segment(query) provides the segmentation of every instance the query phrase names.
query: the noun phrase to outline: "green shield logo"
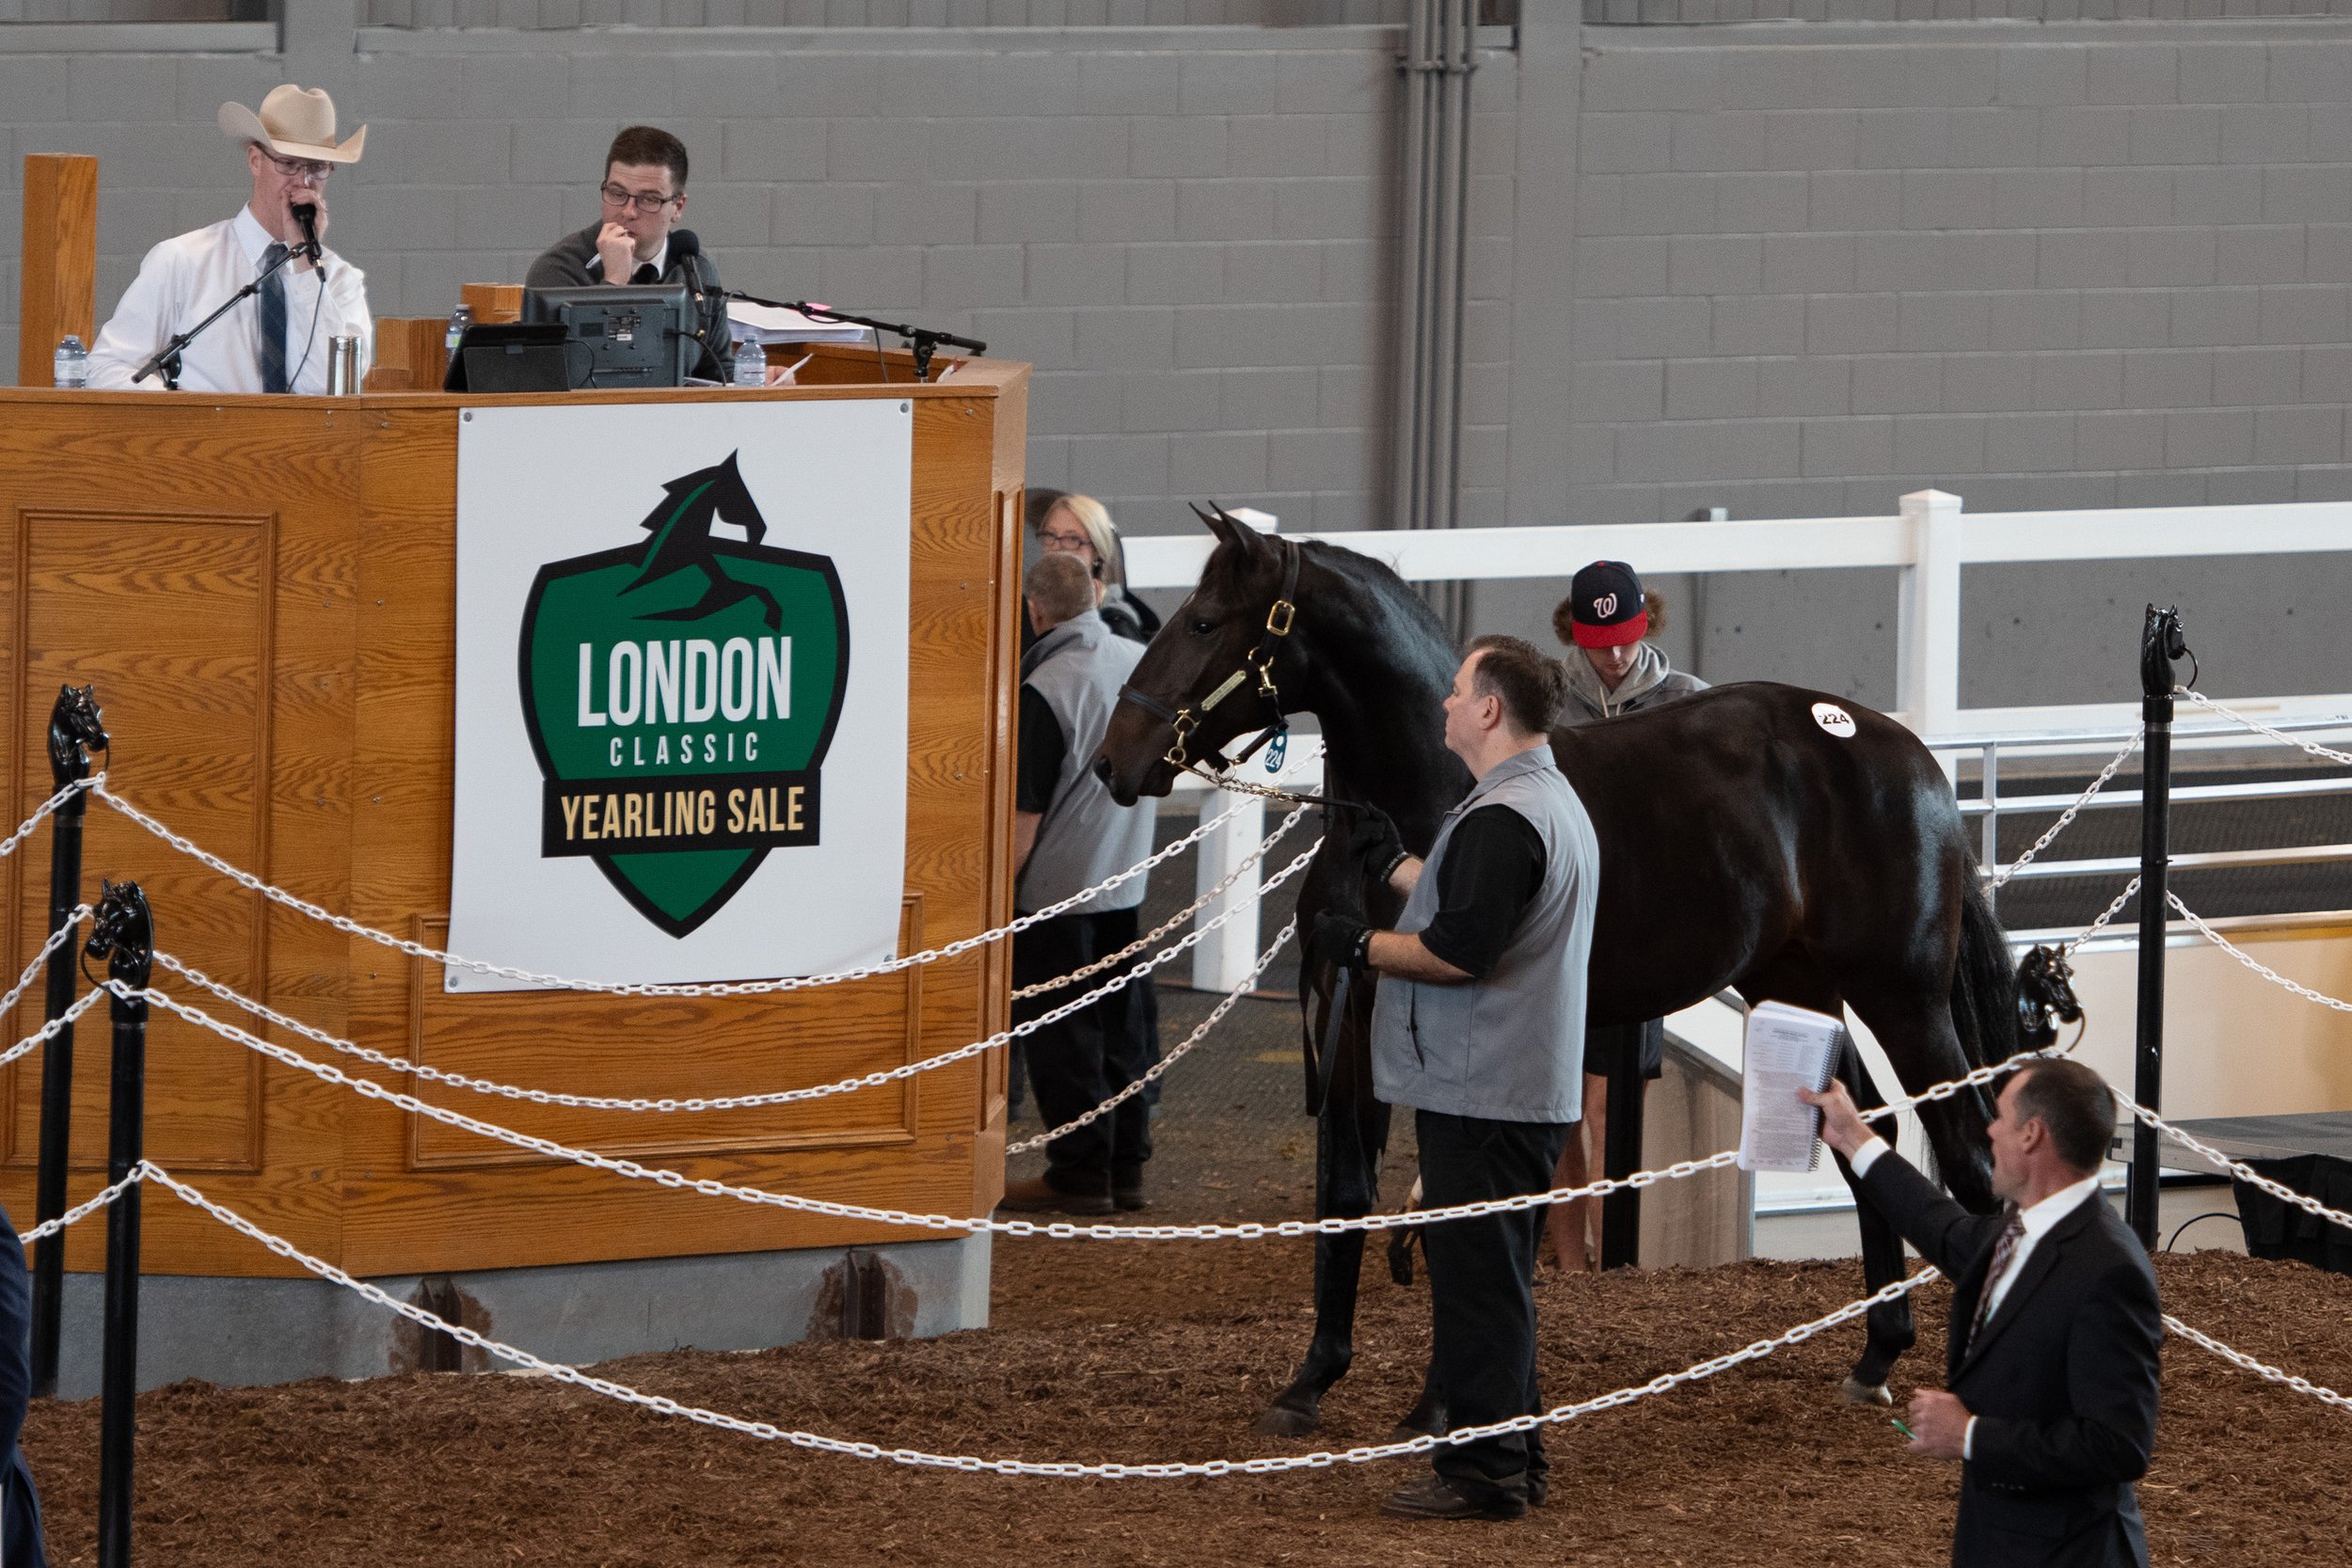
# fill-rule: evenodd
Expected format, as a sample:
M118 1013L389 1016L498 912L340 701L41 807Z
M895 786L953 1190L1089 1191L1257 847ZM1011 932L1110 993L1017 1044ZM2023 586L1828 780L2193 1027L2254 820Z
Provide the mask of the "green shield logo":
M587 856L647 921L675 937L685 937L723 908L773 848L820 842L821 765L838 720L849 672L849 623L842 586L831 558L763 546L766 525L731 453L723 463L667 482L662 499L641 521L646 542L543 565L526 601L519 641L520 689L526 725L543 775L542 857ZM711 536L718 522L742 529L743 543Z

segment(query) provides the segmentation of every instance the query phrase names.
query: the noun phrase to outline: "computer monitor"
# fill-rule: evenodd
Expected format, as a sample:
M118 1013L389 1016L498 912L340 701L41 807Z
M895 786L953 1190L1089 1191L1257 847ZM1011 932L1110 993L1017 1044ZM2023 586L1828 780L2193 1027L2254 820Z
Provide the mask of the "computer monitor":
M562 323L571 344L569 364L573 388L629 388L681 386L702 351L694 334L698 323L689 291L684 285L595 286L525 291L523 321Z

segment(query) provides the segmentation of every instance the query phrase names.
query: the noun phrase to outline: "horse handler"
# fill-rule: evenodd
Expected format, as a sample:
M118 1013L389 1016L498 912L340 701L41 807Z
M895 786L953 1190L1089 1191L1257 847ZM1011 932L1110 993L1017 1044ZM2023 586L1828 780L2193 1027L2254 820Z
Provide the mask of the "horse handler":
M1520 639L1490 637L1473 642L1445 702L1445 745L1467 764L1477 783L1441 825L1426 863L1406 854L1391 827L1375 816L1355 846L1370 869L1407 897L1398 930L1376 930L1336 911L1319 915L1311 942L1313 956L1378 972L1373 1038L1375 1090L1386 1102L1414 1107L1424 1205L1434 1208L1544 1192L1581 1105L1586 984L1598 873L1596 832L1548 743L1565 694L1561 666ZM1434 1320L1434 1367L1454 1429L1484 1425L1538 1412L1533 1280L1541 1211L1531 1209L1433 1224L1423 1232ZM1547 1474L1539 1429L1438 1448L1432 1475L1391 1493L1383 1512L1418 1519L1512 1519L1544 1500Z

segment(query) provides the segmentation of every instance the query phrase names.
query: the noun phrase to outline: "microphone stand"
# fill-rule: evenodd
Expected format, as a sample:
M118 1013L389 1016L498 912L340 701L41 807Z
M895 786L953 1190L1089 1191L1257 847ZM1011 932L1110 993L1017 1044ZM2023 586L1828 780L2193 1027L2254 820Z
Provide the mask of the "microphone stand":
M794 310L814 320L865 326L878 333L890 332L911 346L918 382L929 381L929 367L938 348L944 345L962 349L975 356L986 354L986 342L903 324L896 324L840 311L807 302L780 302L736 291L727 291L727 297L760 306Z
M288 247L284 254L202 321L173 337L133 375L134 386L160 372L167 390L178 390L183 353L195 340L244 300L253 296L269 277L298 257L307 257L317 262L322 260L315 245L306 243Z

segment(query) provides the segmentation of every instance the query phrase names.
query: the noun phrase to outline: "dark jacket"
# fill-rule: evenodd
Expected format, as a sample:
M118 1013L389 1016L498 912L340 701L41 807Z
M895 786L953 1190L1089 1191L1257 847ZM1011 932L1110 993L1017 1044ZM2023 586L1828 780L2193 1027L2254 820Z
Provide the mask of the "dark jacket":
M598 257L596 241L603 226L601 220L556 243L535 260L525 277L526 289L582 287L610 281L628 282L604 278L601 265L589 266ZM689 282L675 234L688 231L676 230L673 238L660 283L671 286ZM702 278L707 287L719 287L718 272L711 258L706 252L700 255Z
M2159 1349L2163 1332L2154 1275L2140 1243L2101 1196L2087 1200L2039 1241L1992 1318L1962 1350L2006 1214L1971 1215L1891 1151L1871 1164L1862 1189L1920 1252L1954 1281L1946 1385L1978 1418L1963 1472L1952 1558L1955 1568L2143 1568L2150 1560L2133 1482L2146 1472L2153 1451L2158 1410Z
M30 1319L30 1283L24 1254L12 1221L0 1210L0 1560L9 1568L45 1568L40 1508L35 1482L18 1443L30 1398L29 1336Z

